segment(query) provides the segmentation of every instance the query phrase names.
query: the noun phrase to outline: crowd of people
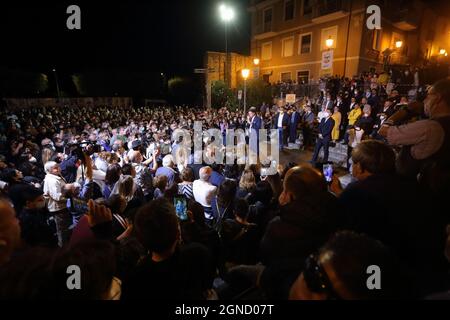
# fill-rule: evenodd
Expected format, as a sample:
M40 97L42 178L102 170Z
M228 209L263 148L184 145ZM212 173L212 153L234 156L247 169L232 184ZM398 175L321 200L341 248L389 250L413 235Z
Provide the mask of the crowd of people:
M450 192L450 80L444 79L431 86L423 103L412 103L393 88L388 92L377 86L366 88L345 79L336 87L326 88L319 97L307 98L298 104L251 107L247 115L223 108L215 109L155 107L39 108L0 111L0 299L325 299L384 299L449 297L450 235L448 210L442 209ZM305 147L315 146L312 163L293 163L278 167L276 174L266 175L265 164L206 164L202 152L193 152L182 163L172 157L183 141L170 139L173 131L180 128L193 132L195 121L201 121L204 129L217 128L225 135L227 129L257 130L271 127L279 131L281 149L296 141L301 131ZM349 145L353 182L343 189L336 175L328 184L319 166L327 161L327 150L331 142L341 140ZM76 265L81 269L81 290L67 287L68 267ZM381 290L367 286L369 266L378 266L381 273ZM320 162L319 152L322 147L326 150ZM358 143L352 142L359 131Z

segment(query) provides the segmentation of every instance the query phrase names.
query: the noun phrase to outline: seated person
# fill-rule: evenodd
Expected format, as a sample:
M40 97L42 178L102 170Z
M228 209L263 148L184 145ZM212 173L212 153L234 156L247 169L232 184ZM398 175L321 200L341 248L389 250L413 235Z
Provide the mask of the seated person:
M123 299L165 300L170 299L205 299L212 284L214 273L209 252L204 246L197 244L180 245L181 236L179 222L173 205L167 200L165 198L153 200L138 210L135 219L135 230L138 238L149 253L138 264L123 287Z

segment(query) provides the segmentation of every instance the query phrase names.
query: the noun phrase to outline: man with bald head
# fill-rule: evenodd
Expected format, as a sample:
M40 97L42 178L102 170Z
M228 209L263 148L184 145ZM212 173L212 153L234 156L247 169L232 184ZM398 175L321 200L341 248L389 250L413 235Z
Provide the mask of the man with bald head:
M195 200L201 204L204 208L205 212L205 217L208 221L213 219L212 215L211 200L215 196L217 191L217 187L213 185L209 182L210 177L213 171L211 167L206 166L199 169L199 179L193 182L193 193Z

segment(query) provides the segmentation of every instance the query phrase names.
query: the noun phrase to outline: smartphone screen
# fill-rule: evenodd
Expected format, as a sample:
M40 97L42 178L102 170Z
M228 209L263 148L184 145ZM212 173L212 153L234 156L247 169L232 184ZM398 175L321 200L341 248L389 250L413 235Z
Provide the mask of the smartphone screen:
M333 172L333 168L331 164L324 164L323 167L323 173L327 182L331 184Z
M185 197L176 196L175 198L174 196L174 206L176 210L176 213L178 217L181 221L186 221L188 220L187 211L187 202Z

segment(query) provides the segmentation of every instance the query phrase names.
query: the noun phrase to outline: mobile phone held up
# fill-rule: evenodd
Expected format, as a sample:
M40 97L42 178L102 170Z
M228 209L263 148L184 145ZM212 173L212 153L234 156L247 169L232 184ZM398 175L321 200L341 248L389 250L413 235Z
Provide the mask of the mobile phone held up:
M332 181L333 171L333 166L330 164L324 164L323 167L323 173L326 180L329 185Z
M177 217L182 221L186 221L188 220L187 209L187 201L185 197L183 196L178 196L174 197L174 205L176 212Z

